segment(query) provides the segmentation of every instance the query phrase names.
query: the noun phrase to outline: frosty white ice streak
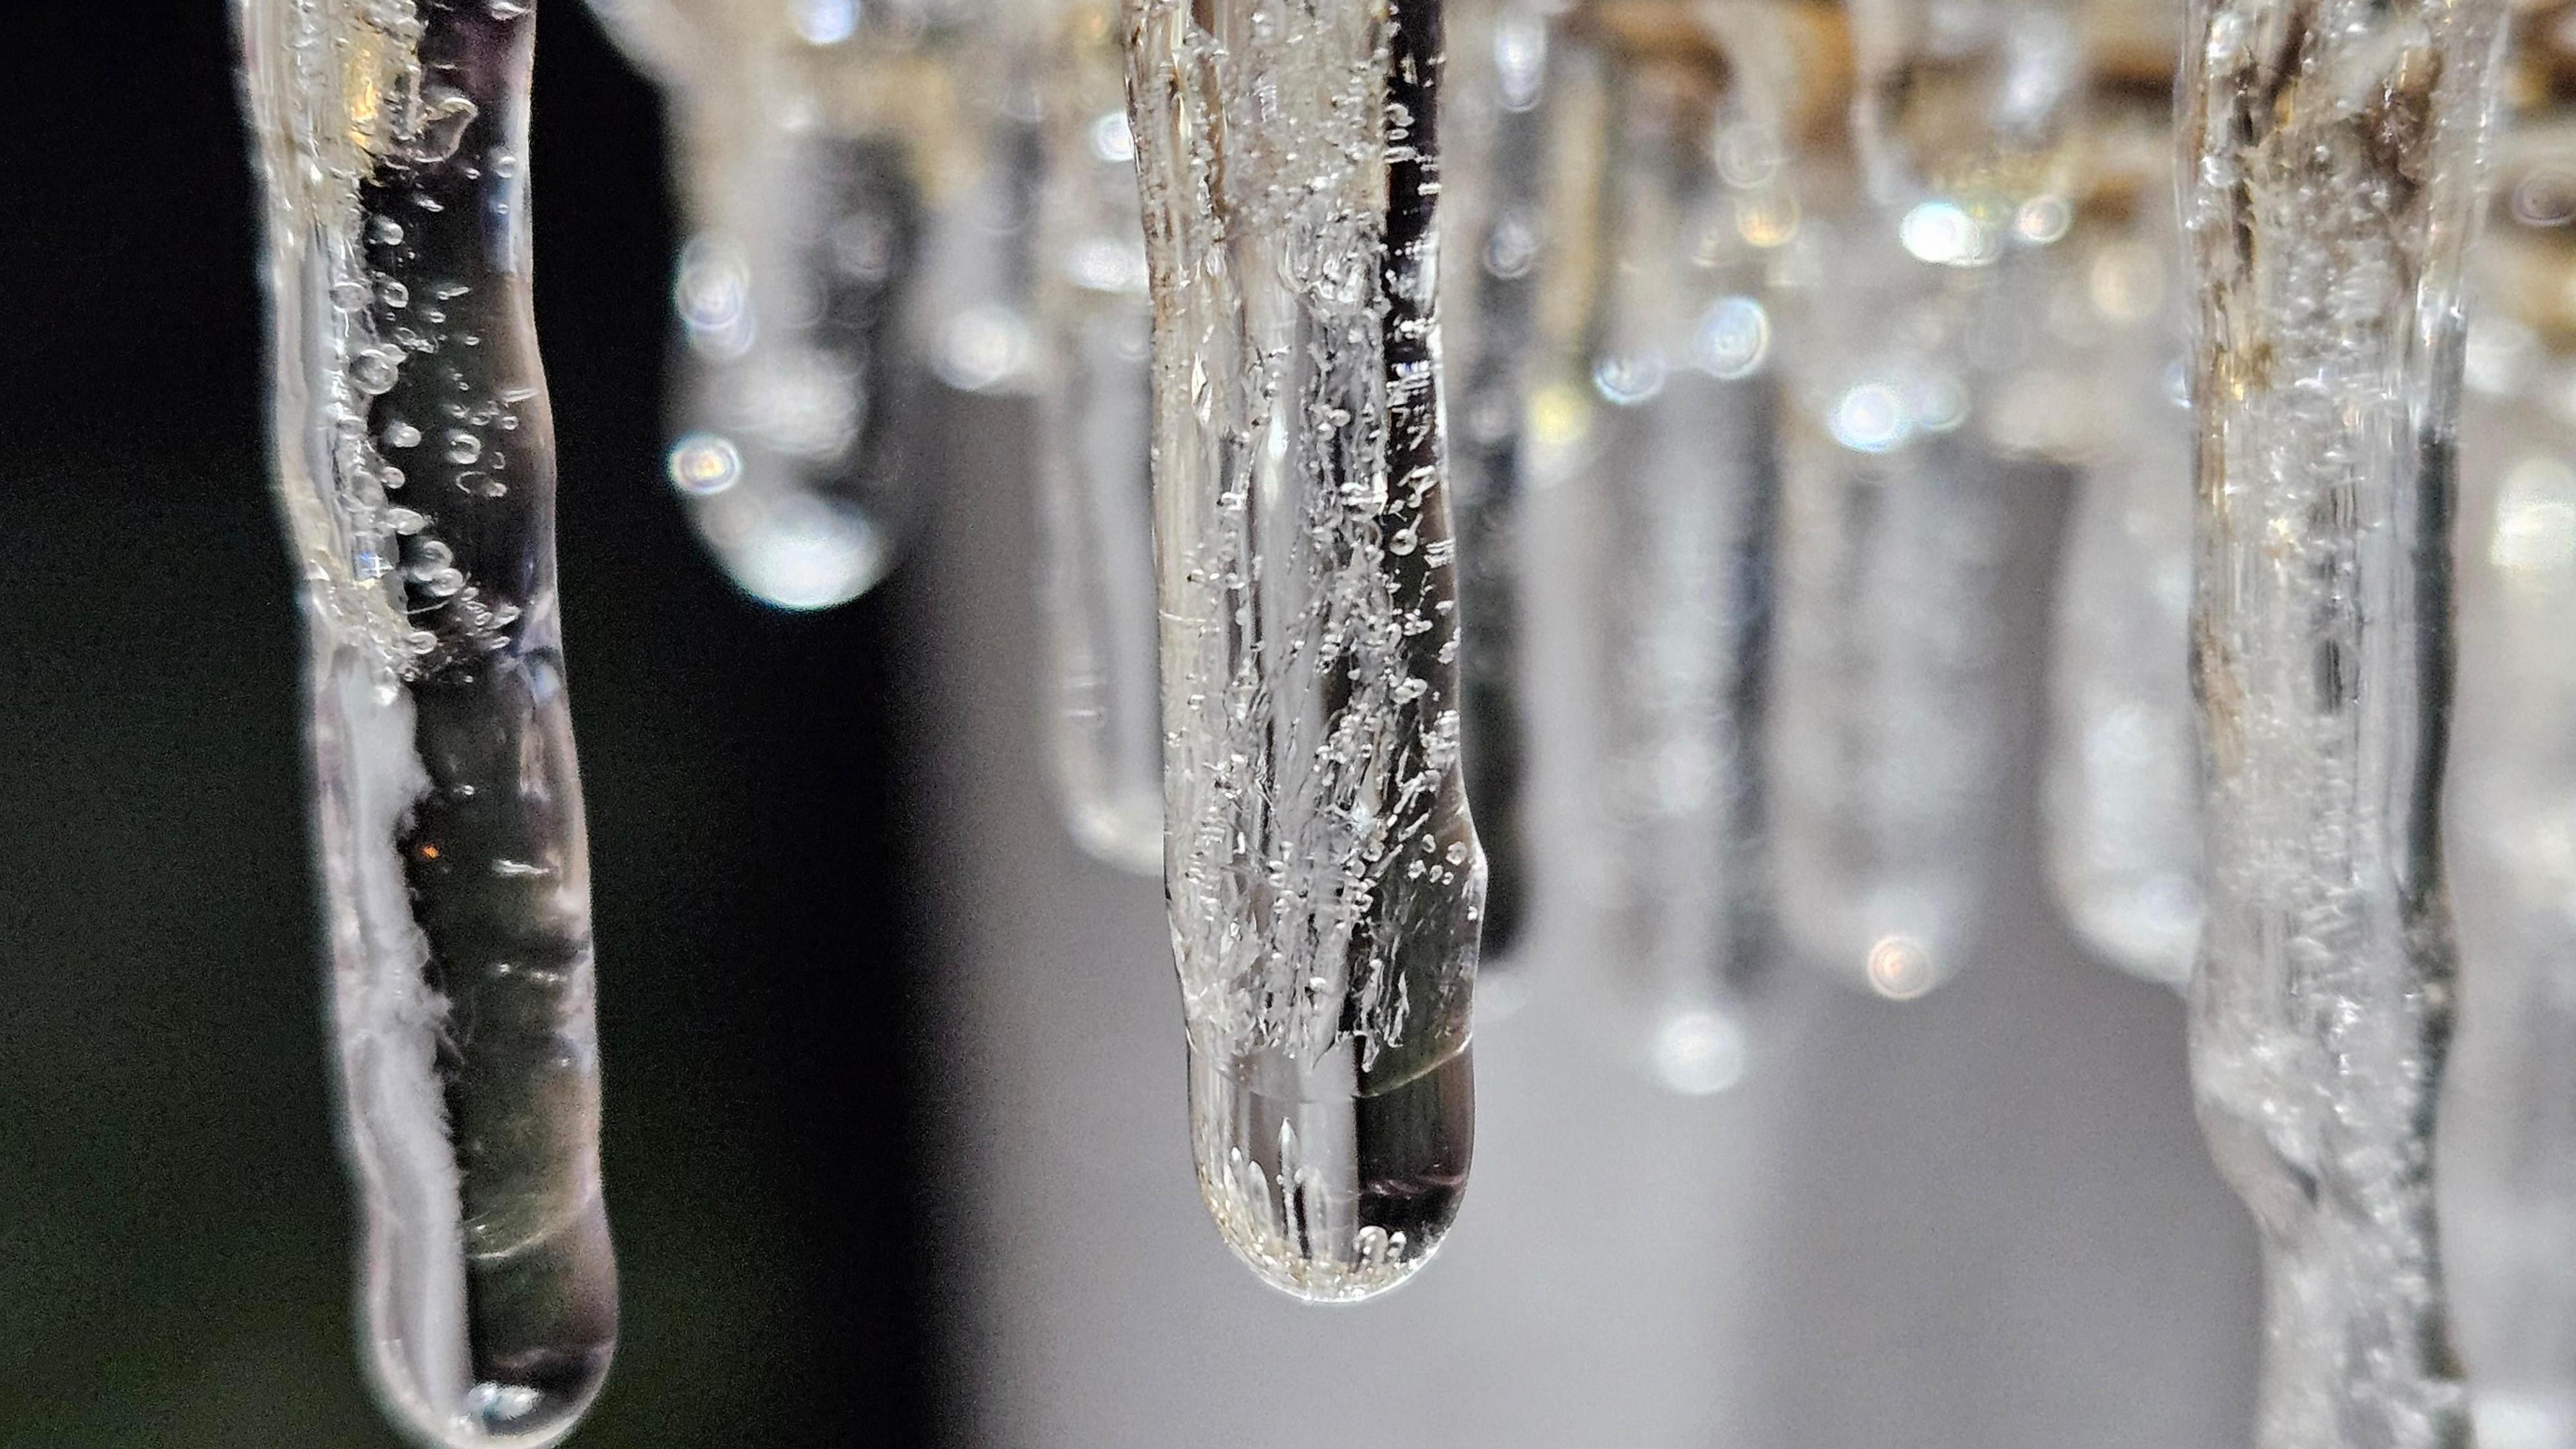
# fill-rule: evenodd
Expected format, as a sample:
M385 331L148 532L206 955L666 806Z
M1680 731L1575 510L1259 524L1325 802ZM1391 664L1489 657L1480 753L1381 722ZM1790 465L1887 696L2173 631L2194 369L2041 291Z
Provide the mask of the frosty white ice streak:
M247 92L264 192L274 330L275 478L300 571L310 653L311 745L343 1139L359 1202L359 1309L367 1366L387 1411L418 1442L439 1446L543 1446L569 1432L600 1386L614 1345L617 1289L598 1172L598 1076L586 852L559 644L553 545L554 447L531 310L526 150L533 11L518 0L236 0Z
M1228 1242L1267 1282L1310 1300L1355 1300L1402 1282L1434 1252L1461 1203L1473 1135L1470 1010L1484 872L1459 769L1454 558L1443 479L1435 297L1436 104L1441 48L1438 0L1132 0L1128 14L1131 106L1155 307L1155 486L1166 736L1167 893L1187 1019L1193 1142L1203 1192Z
M906 480L919 461L917 391L928 373L977 391L1014 381L1029 365L1028 324L1007 283L1014 178L992 163L1011 140L998 129L1010 77L993 7L971 0L882 0L864 5L791 0L592 0L612 36L668 89L685 240L672 289L678 344L668 476L714 556L747 594L786 609L826 609L864 593L892 564L913 508Z
M1149 459L1150 331L1144 247L1115 0L1075 0L1039 34L1038 63L1044 174L1034 235L1044 350L1040 362L1040 539L1054 691L1047 728L1070 834L1093 855L1143 874L1159 874L1163 863L1163 752Z
M2267 1449L2460 1446L2470 1438L2434 1224L2433 1130L2451 1032L2453 946L2441 851L2440 802L2451 695L2450 513L2462 336L2458 273L2474 221L2503 6L2495 0L2201 0L2185 52L2180 156L2188 253L2199 304L2191 377L2199 431L2194 674L2203 717L2208 906L2191 1010L2193 1076L2203 1125L2222 1170L2251 1207L2265 1243L2267 1310L2259 1441Z

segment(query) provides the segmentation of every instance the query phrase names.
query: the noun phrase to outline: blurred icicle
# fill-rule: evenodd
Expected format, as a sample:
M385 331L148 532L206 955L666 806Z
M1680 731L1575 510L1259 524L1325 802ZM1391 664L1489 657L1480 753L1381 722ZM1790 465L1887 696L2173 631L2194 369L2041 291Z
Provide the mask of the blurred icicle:
M1229 1244L1267 1283L1309 1300L1356 1300L1396 1286L1430 1259L1459 1210L1472 1148L1471 1002L1485 871L1460 771L1455 558L1445 480L1436 317L1441 11L1438 0L1310 7L1295 0L1131 0L1127 15L1130 103L1155 304L1154 459L1166 757L1167 894L1188 1030L1193 1147L1203 1194Z
M2078 939L2109 963L2176 988L2188 981L2200 930L2198 748L2187 664L2191 558L2190 419L2181 388L2185 296L2178 270L2171 178L2171 75L2179 18L2154 5L2111 6L2126 28L2096 42L2101 56L2086 177L2052 328L2070 341L2063 356L2028 379L2023 433L2058 434L2057 447L2079 467L2056 586L2042 802L2046 860L2055 895Z
M673 283L677 338L669 476L713 554L744 591L784 609L825 609L864 593L890 566L913 509L906 481L919 449L916 395L925 374L976 391L1025 386L1034 349L1018 258L1033 137L1012 112L1028 109L1006 39L1008 12L970 0L591 0L613 37L667 88L686 240Z
M2187 253L2198 311L2191 379L2199 432L2194 666L2207 770L2207 920L2191 1004L2193 1076L2203 1124L2219 1166L2251 1208L2264 1240L2268 1313L2258 1441L2266 1449L2435 1449L2471 1439L2435 1228L2434 1135L2450 1041L2454 950L2441 847L2441 798L2451 702L2451 519L2462 336L2459 277L2477 211L2502 0L2201 0L2189 33L2180 103Z
M1667 1088L1696 1095L1729 1087L1746 1067L1744 994L1768 956L1769 894L1758 739L1766 705L1778 467L1773 252L1792 232L1795 202L1783 174L1786 118L1779 98L1795 76L1738 86L1722 42L1744 42L1765 23L1729 7L1645 4L1589 15L1581 50L1593 73L1583 135L1565 139L1590 161L1590 195L1567 191L1563 203L1594 213L1566 246L1558 282L1578 291L1584 322L1559 379L1540 394L1540 464L1550 485L1571 491L1578 524L1567 593L1588 668L1567 735L1581 800L1586 947L1612 982L1622 1048ZM1719 9L1739 22L1733 35L1711 19Z
M2065 486L2068 466L2011 434L2010 391L2046 349L2044 300L2056 267L2048 252L2072 223L2070 144L2086 74L2069 5L1995 0L1927 7L1853 0L1854 138L1868 182L1860 199L1820 162L1800 245L1792 362L1801 414L1791 449L1785 525L1781 683L1773 746L1781 802L1776 814L1782 924L1803 958L1893 999L1919 996L1955 973L1977 931L1998 822L1995 807L2010 700L2001 626L2011 525L2033 492Z
M2461 662L2450 831L2461 907L2461 1018L2452 1088L2444 1103L2440 1205L2479 1442L2488 1449L2568 1449L2576 1444L2576 657L2576 357L2576 86L2569 6L2555 3L2516 14L2502 158L2487 228L2470 255L2476 319L2467 346L2462 437Z
M1066 3L1037 35L1043 176L1034 239L1041 324L1039 481L1044 613L1054 688L1046 726L1068 826L1075 840L1097 857L1140 873L1159 874L1163 864L1163 752L1149 466L1150 328L1145 254L1115 3Z

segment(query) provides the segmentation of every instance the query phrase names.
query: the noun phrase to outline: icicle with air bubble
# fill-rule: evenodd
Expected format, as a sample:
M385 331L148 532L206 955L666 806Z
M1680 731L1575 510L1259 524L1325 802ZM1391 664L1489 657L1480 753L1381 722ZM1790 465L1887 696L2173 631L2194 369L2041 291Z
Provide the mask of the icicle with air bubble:
M267 224L277 494L303 582L316 834L332 963L330 992L340 1124L358 1208L358 1322L369 1377L390 1417L419 1444L460 1448L550 1445L572 1430L604 1380L616 1336L617 1284L599 1179L599 1087L586 852L556 613L553 540L554 442L531 310L526 145L534 13L522 0L237 0L244 72Z
M2188 277L2197 305L2191 383L2198 431L2194 661L2206 772L2206 919L2190 1009L2193 1079L2203 1127L2222 1172L2251 1208L2264 1245L2266 1317L2257 1442L2265 1449L2462 1446L2472 1439L2436 1225L2435 1144L2452 1029L2455 951L2442 852L2443 788L2451 705L2451 519L2463 330L2459 273L2478 216L2483 132L2493 105L2501 0L2202 1L2189 28L2179 106Z
M922 386L931 376L975 392L1023 385L1035 349L1014 259L1024 250L1022 128L1000 13L972 0L591 0L610 33L669 96L674 167L685 235L671 293L676 325L669 478L710 550L739 588L771 605L800 611L833 607L866 592L892 565L916 510L909 479L924 461Z
M1402 1283L1436 1251L1461 1205L1472 1147L1471 1005L1484 870L1460 772L1455 559L1444 474L1436 310L1440 8L1436 0L1312 8L1287 0L1133 0L1126 16L1131 108L1156 317L1153 424L1166 758L1167 893L1186 1016L1193 1145L1203 1194L1229 1244L1266 1282L1307 1300L1356 1300Z

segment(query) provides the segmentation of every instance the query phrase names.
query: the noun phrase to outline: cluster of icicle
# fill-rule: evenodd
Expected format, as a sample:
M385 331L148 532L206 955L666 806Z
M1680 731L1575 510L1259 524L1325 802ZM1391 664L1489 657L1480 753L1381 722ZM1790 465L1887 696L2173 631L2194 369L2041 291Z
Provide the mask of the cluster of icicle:
M1979 954L2021 681L2008 605L2034 587L2030 521L2060 518L2041 793L2050 885L2090 953L2190 993L2194 1078L2213 1149L2263 1228L2269 1272L2265 1447L2576 1444L2576 1052L2576 674L2559 649L2576 607L2576 33L2560 7L2485 0L2200 0L2187 18L2139 0L1043 0L590 0L612 35L668 90L686 240L675 265L670 483L729 577L769 605L822 609L862 594L898 559L928 386L1031 396L1053 757L1070 835L1101 860L1163 878L1183 999L1198 1183L1228 1243L1266 1282L1313 1301L1370 1297L1427 1262L1459 1209L1472 1149L1471 999L1482 958L1516 999L1542 956L1598 965L1622 1051L1676 1092L1721 1091L1762 1055L1757 1006L1773 962L1801 961L1898 1001L1931 991ZM315 759L347 1146L364 1212L363 1299L380 1390L426 1442L541 1444L570 1429L606 1369L616 1299L598 1187L585 862L552 602L550 434L526 300L527 0L236 0L270 224L280 500L307 587ZM2456 941L2444 844L2462 864Z

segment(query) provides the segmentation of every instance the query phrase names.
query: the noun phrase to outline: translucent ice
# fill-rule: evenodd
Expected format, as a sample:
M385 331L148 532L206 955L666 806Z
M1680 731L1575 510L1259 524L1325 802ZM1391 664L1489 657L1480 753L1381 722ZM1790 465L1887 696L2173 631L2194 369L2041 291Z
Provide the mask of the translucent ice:
M2491 0L2205 1L2194 13L2181 91L2183 212L2197 313L2191 376L2199 443L2194 665L2206 772L2207 915L2191 1006L2193 1076L2203 1125L2222 1170L2249 1205L2264 1239L2268 1306L2259 1441L2267 1449L2464 1445L2469 1433L2435 1231L2433 1133L2451 1032L2454 952L2441 849L2443 774L2451 697L2451 499L2462 343L2458 274L2477 215L2481 152L2504 6Z
M1783 151L1777 116L1749 110L1711 36L1686 9L1668 12L1680 25L1649 25L1644 8L1600 29L1597 134L1602 215L1567 284L1588 296L1592 316L1582 352L1579 435L1548 450L1578 502L1581 577L1568 595L1597 674L1581 681L1582 797L1591 809L1579 854L1600 963L1629 1007L1627 1048L1663 1086L1691 1094L1719 1091L1740 1077L1746 1058L1741 996L1767 956L1770 901L1759 741L1767 701L1773 548L1779 498L1779 372L1772 360L1775 296L1769 282Z
M2576 757L2576 533L2576 330L2570 327L2568 279L2576 275L2576 124L2566 6L2516 12L2507 93L2511 100L2487 228L2471 254L2475 322L2468 345L2461 453L2460 605L2462 648L2449 841L2457 859L2462 989L2456 1067L2444 1106L2440 1207L2479 1442L2489 1449L2565 1449L2576 1444L2576 1052Z
M1532 847L1523 830L1527 722L1522 689L1524 429L1539 302L1551 252L1548 184L1552 111L1551 59L1558 24L1541 6L1516 0L1466 0L1451 9L1452 47L1443 100L1444 221L1454 262L1443 275L1445 339L1458 362L1452 415L1461 634L1462 728L1465 768L1490 869L1483 937L1485 969L1517 959L1512 950L1532 906Z
M1154 442L1166 761L1167 890L1188 1028L1194 1148L1203 1192L1229 1244L1268 1282L1310 1300L1357 1299L1400 1283L1432 1255L1459 1208L1472 1145L1470 1010L1484 869L1460 774L1455 566L1442 454L1436 297L1437 101L1442 41L1438 0L1311 7L1289 0L1139 0L1128 10L1131 108L1155 309Z
M2180 987L2189 977L2200 926L2198 750L2187 663L2191 565L2190 418L2179 391L2183 308L2171 206L2170 77L2102 96L2096 165L2081 201L2058 313L2069 336L2020 399L2034 425L2079 466L2060 563L2049 669L2049 732L2044 762L2043 820L2050 882L2076 935L2101 958L2148 979Z
M1805 299L1790 355L1800 412L1788 455L1782 530L1780 660L1771 747L1778 808L1772 813L1782 931L1804 959L1885 997L1918 997L1958 971L1977 927L1996 831L2010 670L2001 631L2012 520L2067 477L2065 465L2007 451L1992 432L1987 374L1967 366L1964 336L2011 316L2017 268L1950 269L1909 259L1881 226L1819 217L1810 223L1827 284Z
M315 815L329 937L341 1128L359 1206L359 1311L370 1376L395 1422L428 1446L542 1446L568 1434L602 1383L615 1339L617 1292L598 1167L598 1076L587 863L555 608L552 429L531 314L526 131L533 20L529 5L488 0L237 0L246 87L264 196L274 328L274 444L278 496L304 585Z
M1115 5L1108 0L1062 5L1038 42L1044 171L1034 238L1044 345L1040 368L1040 535L1054 693L1047 726L1070 832L1092 854L1143 873L1160 873L1163 861L1163 756L1149 466L1150 332L1144 242Z
M1030 322L1010 271L1023 204L1008 111L1018 100L996 9L974 0L885 0L841 7L774 0L592 0L612 36L668 87L685 241L673 280L677 371L667 475L716 558L744 591L786 609L825 609L863 593L890 567L911 510L905 481L918 449L915 394L927 374L975 391L1018 384L1034 359Z

